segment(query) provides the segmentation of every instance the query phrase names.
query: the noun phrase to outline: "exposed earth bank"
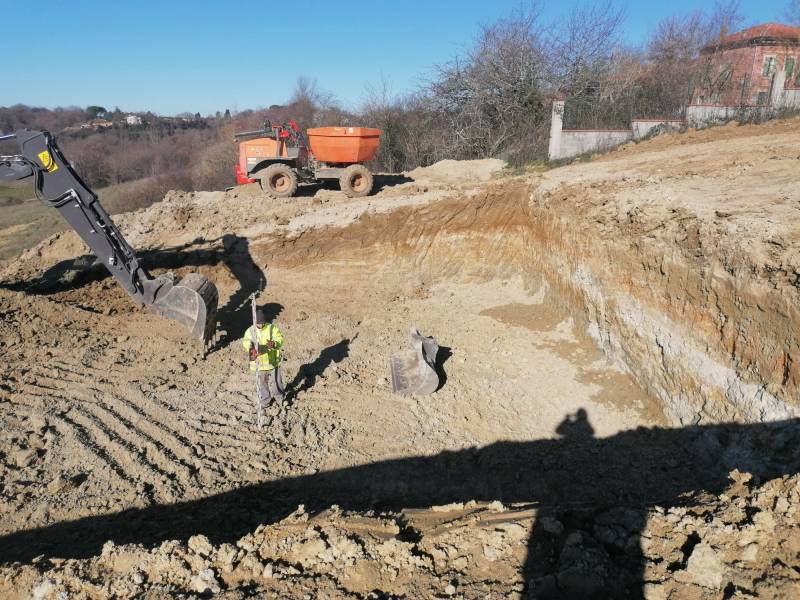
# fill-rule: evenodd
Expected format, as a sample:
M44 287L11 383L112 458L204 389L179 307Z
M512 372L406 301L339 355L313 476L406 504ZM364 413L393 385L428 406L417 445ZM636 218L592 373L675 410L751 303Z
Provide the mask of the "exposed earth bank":
M295 201L267 201L251 186L227 192L173 193L146 210L119 216L118 225L152 271L201 272L220 288L220 329L214 349L205 360L178 328L136 308L72 233L56 234L0 271L1 465L0 594L21 597L121 597L219 593L228 596L421 598L582 597L678 598L795 597L800 589L798 501L800 260L797 120L663 136L581 164L512 176L496 161L442 164L383 180L376 196L349 201L336 191L308 189ZM290 402L271 409L266 429L254 427L253 382L245 371L239 338L249 319L247 296L260 289L264 306L286 332ZM444 386L433 396L408 399L390 394L387 363L413 325L440 341Z

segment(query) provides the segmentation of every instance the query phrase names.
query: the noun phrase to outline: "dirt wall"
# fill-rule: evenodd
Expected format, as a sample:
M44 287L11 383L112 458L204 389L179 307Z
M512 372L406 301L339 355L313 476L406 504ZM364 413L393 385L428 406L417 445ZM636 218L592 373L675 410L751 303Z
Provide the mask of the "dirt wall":
M679 211L665 226L680 242L668 255L657 239L648 241L646 228L634 221L617 225L616 235L603 236L598 223L581 213L581 195L589 194L584 186L566 187L551 193L524 182L508 180L476 196L382 215L365 216L352 226L259 242L253 250L266 262L295 267L317 261L335 261L338 267L373 270L377 286L402 281L413 290L446 278L486 280L523 272L532 289L546 284L548 302L560 305L585 324L590 334L612 360L625 366L640 384L662 401L666 414L676 423L774 420L796 415L799 383L797 287L752 277L745 257L700 256L704 234L700 221Z

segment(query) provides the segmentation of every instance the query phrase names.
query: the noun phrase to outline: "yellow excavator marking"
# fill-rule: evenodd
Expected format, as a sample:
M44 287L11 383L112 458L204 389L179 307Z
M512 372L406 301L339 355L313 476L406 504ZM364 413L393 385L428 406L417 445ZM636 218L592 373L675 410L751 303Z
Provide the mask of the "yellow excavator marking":
M52 157L49 151L46 150L41 152L37 155L43 166L47 172L51 173L58 170L58 166Z

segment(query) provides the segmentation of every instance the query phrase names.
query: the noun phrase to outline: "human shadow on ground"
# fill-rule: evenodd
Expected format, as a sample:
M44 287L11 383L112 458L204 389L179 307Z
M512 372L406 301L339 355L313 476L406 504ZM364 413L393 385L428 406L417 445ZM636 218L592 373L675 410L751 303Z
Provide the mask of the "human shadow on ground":
M267 322L270 323L274 321L279 317L282 312L284 307L282 304L273 302L268 302L263 304L258 305L257 308L260 308L264 313Z
M336 504L343 510L397 511L472 500L528 503L538 511L522 576L539 598L611 598L642 599L646 559L639 544L649 508L692 504L692 493L720 494L729 484L729 472L735 469L754 474L754 482L799 472L800 418L765 424L696 425L679 428L641 427L604 438L594 436L585 411L568 417L559 429L565 434L555 439L497 442L487 446L398 459L245 486L197 500L138 508L10 533L0 537L0 562L30 562L37 556L70 558L98 555L107 539L119 544L136 543L151 547L171 538L186 541L191 535L204 534L215 544L232 543L259 525L283 519L302 503L311 514ZM594 545L572 546L569 538L577 531ZM326 356L340 356L346 343L337 344Z
M332 364L338 363L345 359L349 354L349 346L352 340L348 338L346 338L336 343L323 349L314 361L302 365L293 379L285 388L286 396L289 401L294 398L299 394L311 388L315 385L317 378L323 374Z

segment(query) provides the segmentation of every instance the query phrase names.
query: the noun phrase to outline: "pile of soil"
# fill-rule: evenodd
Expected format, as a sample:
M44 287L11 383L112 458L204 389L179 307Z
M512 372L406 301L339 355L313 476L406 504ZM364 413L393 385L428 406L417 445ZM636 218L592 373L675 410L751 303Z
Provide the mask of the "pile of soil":
M442 160L428 167L420 167L408 172L407 176L415 181L427 181L450 184L474 184L478 182L486 182L505 168L506 163L499 159L484 159L482 160Z
M32 598L173 597L186 594L213 595L228 598L462 598L520 598L527 587L531 598L643 597L647 599L749 597L792 598L797 594L797 515L800 504L800 478L795 476L755 486L750 475L733 471L731 485L720 497L672 508L655 507L647 512L615 507L595 514L583 512L555 513L525 506L465 502L405 512L375 515L344 512L336 506L310 516L302 506L277 523L262 525L231 543L214 544L202 533L181 541L165 541L151 549L137 544L117 545L108 541L97 556L86 559L37 559L32 566L14 566L4 570L5 597ZM637 594L632 579L634 572L646 582Z

